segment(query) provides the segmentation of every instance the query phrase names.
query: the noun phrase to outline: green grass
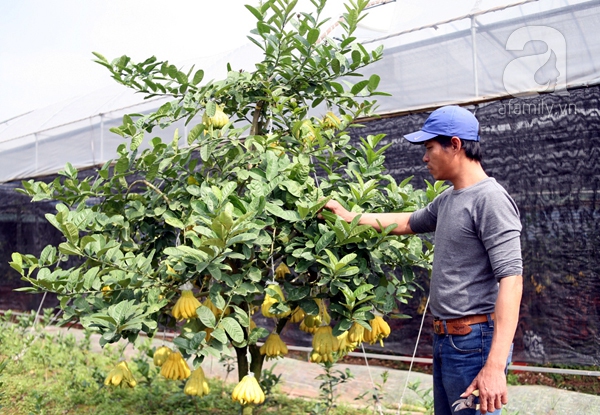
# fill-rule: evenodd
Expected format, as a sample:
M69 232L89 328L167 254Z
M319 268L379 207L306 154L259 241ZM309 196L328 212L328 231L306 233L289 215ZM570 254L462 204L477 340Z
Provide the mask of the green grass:
M207 414L228 415L240 413L240 405L231 401L230 396L233 385L217 380L209 380L211 393L203 398L191 397L183 393L183 381L170 381L161 377L142 347L139 355L128 363L138 383L135 388L106 387L103 383L105 377L118 360L120 352L115 348L108 347L101 353L95 353L90 350L89 338L77 342L72 334L50 335L30 328L31 319L23 318L15 323L9 323L5 317L0 323L0 412L4 415L116 415ZM280 393L276 391L269 396L264 404L255 408L254 414L310 414L318 401L291 399ZM340 405L329 415L358 415L366 412Z

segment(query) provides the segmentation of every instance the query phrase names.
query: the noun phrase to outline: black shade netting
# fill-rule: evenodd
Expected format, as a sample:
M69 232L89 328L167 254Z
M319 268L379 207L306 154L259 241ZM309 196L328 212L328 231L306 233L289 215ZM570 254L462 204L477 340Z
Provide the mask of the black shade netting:
M550 94L500 100L469 107L480 119L484 169L507 189L519 207L523 226L522 243L524 266L524 290L512 361L600 366L600 266L597 258L600 253L600 220L599 203L600 165L600 87L594 86L569 91L568 95ZM30 203L29 198L14 192L18 184L8 183L0 187L0 309L28 310L38 308L40 297L13 292L14 288L24 285L15 271L8 265L12 252L39 254L45 245L62 243L60 234L44 218L45 212L55 212L52 203ZM425 188L424 180L433 181L422 161L423 147L411 144L402 139L402 135L419 130L428 116L429 112L384 118L365 123L365 127L352 132L354 137L383 133L388 134L381 144L395 143L386 153L388 169L398 182L409 176L415 176L411 183L418 188ZM412 355L419 330L428 289L427 275L423 271L419 280L425 291L416 293L407 305L400 305L401 312L410 315L411 319L390 321L392 335L385 342L385 348L367 345L370 352ZM417 350L417 356L431 356L432 317L426 313L423 332ZM288 325L281 336L291 344L310 346L310 336L298 330L296 325ZM56 304L56 298L49 298L47 306ZM271 327L273 322L263 320L263 325Z
M571 364L595 366L600 364L600 217L600 88L596 86L569 91L568 95L551 94L501 100L469 107L480 121L484 170L506 188L519 206L523 228L521 241L524 266L524 289L519 322L515 340L513 360L522 362ZM381 144L395 143L386 153L388 169L398 182L414 174L413 187L424 188L424 180L433 180L422 161L424 147L403 140L401 135L419 130L428 116L429 112L380 119L366 123L355 135L388 134ZM427 293L417 293L403 312L412 316L411 320L392 320L393 333L385 348L399 354L412 355L421 321L421 312ZM418 356L431 355L432 317L427 314L418 350ZM422 277L422 285L427 286L427 277Z

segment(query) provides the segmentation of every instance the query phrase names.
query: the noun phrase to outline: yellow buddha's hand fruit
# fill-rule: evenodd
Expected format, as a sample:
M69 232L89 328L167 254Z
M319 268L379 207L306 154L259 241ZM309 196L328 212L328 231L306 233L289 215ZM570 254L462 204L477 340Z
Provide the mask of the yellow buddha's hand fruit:
M125 361L121 361L110 371L105 380L104 383L107 387L109 385L118 386L127 386L132 388L138 385L134 378Z
M210 391L203 369L199 367L193 371L187 381L184 387L184 393L188 395L201 397L207 395Z
M338 357L344 356L353 351L358 347L358 342L351 342L349 339L349 331L345 331L337 337L339 345L338 350Z
M329 326L320 326L316 331L313 337L312 344L313 350L322 355L330 353L339 351L339 342L337 337L333 336L332 332L332 328Z
M331 322L331 318L328 312L326 304L324 303L322 299L317 298L315 300L319 307L319 314L321 318L321 320L324 324L329 325Z
M281 262L277 268L275 270L275 278L278 279L283 279L286 275L291 274L290 270L284 262Z
M359 344L362 343L364 337L365 327L354 321L351 327L348 331L348 341L350 342Z
M153 361L154 365L158 367L161 367L166 361L169 356L172 352L172 351L169 347L165 346L161 346L154 352Z
M302 322L306 315L303 309L298 306L293 312L290 318L290 322L293 323L298 323Z
M180 297L175 304L172 310L172 314L175 319L179 321L184 319L188 319L197 318L196 309L201 305L199 301L195 298L191 290L183 290Z
M260 386L253 373L249 373L248 375L244 376L240 382L235 387L232 393L232 400L239 403L243 406L251 404L260 404L264 402L265 396Z
M217 105L215 111L214 116L210 117L207 112L205 112L202 119L203 123L207 126L211 126L215 128L221 128L225 126L229 122L229 118L223 111L221 106Z
M190 376L191 372L187 363L179 352L172 352L167 359L163 364L160 371L161 375L168 379L175 380L181 380L186 379Z
M278 313L272 313L268 310L270 310L271 306L279 302L285 302L285 298L283 292L278 284L271 284L266 287L278 294L276 296L272 296L267 292L265 293L265 297L261 306L261 311L264 317L275 317L280 318L288 316L291 312L291 309L286 312Z
M365 329L364 334L363 340L370 344L374 344L378 340L383 348L383 339L388 337L390 335L391 331L390 327L386 321L380 316L376 316L370 323L372 329L370 330Z
M199 183L195 177L193 176L188 176L186 180L187 184L190 185L198 185Z
M339 129L341 125L341 121L333 112L329 111L330 112L327 112L323 119L322 124L322 125L324 129Z
M288 353L288 349L285 343L281 339L279 335L275 333L271 333L267 338L264 344L260 348L260 355L266 355L267 359L282 357Z

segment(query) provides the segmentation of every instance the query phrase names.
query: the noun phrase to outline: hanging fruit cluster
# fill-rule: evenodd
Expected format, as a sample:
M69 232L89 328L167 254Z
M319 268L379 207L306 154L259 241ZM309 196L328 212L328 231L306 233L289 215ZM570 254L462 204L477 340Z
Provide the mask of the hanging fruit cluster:
M313 298L319 311L315 315L307 314L300 306L296 306L291 313L287 312L276 313L272 311L274 306L286 302L284 293L277 282L270 281L267 286L266 293L261 308L263 316L271 318L284 318L288 316L291 323L300 323L299 329L313 335L312 344L313 349L310 355L310 362L321 363L329 362L333 363L343 356L359 347L363 341L372 344L378 341L383 348L383 339L390 335L391 331L389 326L381 316L375 313L374 318L369 321L368 327L356 321L353 322L349 329L335 336L331 326L331 318L324 301L320 298ZM278 334L273 331L267 338L260 350L261 354L271 358L283 357L288 351L287 347ZM289 268L280 266L275 270L275 276L280 278L286 274L290 274ZM279 277L277 271L285 270L285 274L281 272Z
M231 395L233 401L238 402L243 406L250 404L260 404L264 402L265 396L260 386L253 373L251 371L248 375L244 376L240 382L235 387Z
M111 385L114 386L127 386L131 388L135 387L137 383L132 374L126 362L122 361L117 364L117 366L110 371L105 380L104 383L107 386Z

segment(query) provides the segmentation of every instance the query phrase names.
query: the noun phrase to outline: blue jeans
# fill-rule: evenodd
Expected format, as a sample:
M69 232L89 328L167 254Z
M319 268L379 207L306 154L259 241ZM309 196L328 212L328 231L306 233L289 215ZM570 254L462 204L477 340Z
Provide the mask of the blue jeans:
M481 414L478 410L465 409L454 413L452 405L468 387L481 370L485 363L491 347L494 328L492 319L488 322L471 325L472 332L466 335L440 335L434 334L433 363L434 403L435 415L472 415ZM493 414L501 414L501 410L496 410ZM512 356L508 356L509 363Z

